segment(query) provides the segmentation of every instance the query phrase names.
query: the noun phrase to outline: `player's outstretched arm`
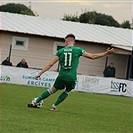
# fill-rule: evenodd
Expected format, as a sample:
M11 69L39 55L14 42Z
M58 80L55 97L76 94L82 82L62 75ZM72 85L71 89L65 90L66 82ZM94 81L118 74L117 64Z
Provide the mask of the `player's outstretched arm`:
M59 59L56 55L46 66L44 66L42 70L40 70L42 71L38 73L35 77L36 80L45 72L51 68Z
M116 50L113 48L110 49L109 47L105 52L98 53L94 54L88 53L87 52L83 54L84 57L89 58L93 60L107 55L110 54L111 54Z

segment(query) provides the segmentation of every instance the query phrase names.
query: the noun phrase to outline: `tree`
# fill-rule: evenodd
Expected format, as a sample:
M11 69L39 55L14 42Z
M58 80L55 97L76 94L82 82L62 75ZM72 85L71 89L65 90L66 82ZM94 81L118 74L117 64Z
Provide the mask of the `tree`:
M104 25L117 27L128 28L130 27L131 28L129 21L126 21L120 25L113 17L105 14L99 13L95 12L97 11L92 11L90 12L89 11L82 13L79 17L76 15L66 15L65 13L63 20L70 21L85 23L93 24Z
M81 23L85 23L94 24L96 23L96 16L97 18L96 13L95 11L93 12L86 12L82 14L79 16L79 20Z
M26 6L22 4L18 4L11 3L4 5L0 6L0 11L5 12L15 13L28 15L32 16L36 16L33 11Z
M129 21L127 20L123 22L120 26L120 27L125 28L131 29L131 25Z
M79 22L79 18L77 14L77 13L73 15L70 15L64 14L63 20L76 22Z

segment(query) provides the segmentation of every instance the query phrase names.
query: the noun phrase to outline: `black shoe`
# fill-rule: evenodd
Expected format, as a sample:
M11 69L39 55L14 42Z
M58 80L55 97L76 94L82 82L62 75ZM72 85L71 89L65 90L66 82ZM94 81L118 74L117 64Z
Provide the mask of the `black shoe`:
M26 105L31 108L37 108L37 105L30 104Z

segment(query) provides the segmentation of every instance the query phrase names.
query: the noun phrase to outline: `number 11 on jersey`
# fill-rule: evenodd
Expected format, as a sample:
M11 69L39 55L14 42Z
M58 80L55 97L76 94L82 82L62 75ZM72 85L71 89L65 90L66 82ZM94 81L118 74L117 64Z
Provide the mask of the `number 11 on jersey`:
M72 53L64 53L65 57L64 66L67 67L71 67L72 57Z

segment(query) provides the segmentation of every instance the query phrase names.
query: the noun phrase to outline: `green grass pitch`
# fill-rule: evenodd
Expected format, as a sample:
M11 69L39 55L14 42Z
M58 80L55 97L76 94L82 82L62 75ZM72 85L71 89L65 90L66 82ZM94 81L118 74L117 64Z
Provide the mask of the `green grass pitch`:
M50 111L49 108L54 102L62 91L58 91L58 92L52 95L44 101L44 105L41 109L29 108L28 109L27 105L33 98L38 96L43 92L44 88L19 85L7 84L0 84L0 133L133 133L132 100L132 98L116 96L107 95L95 94L76 92L71 92L68 98L62 103L58 107L56 111Z

